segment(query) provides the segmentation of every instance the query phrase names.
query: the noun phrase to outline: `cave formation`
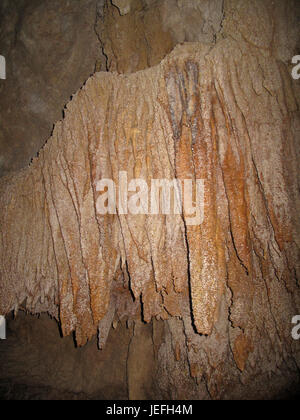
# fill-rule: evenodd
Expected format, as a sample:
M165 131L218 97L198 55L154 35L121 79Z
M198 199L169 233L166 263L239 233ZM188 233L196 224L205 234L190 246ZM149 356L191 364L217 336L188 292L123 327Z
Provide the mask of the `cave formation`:
M145 1L87 1L86 19L78 26L87 32L74 44L83 55L90 42L90 67L81 68L82 57L62 48L61 77L58 66L42 69L36 61L25 60L24 68L1 83L1 134L0 225L0 314L8 317L7 340L0 341L0 398L172 399L290 398L297 395L299 383L300 342L292 336L292 318L300 313L299 276L299 139L299 81L292 78L292 57L297 54L299 6L296 1ZM98 180L110 179L118 186L122 170L130 179L143 179L150 184L152 179L204 180L203 220L195 226L188 224L188 214L121 214L119 207L112 215L97 212ZM48 0L28 4L25 0L17 7L15 2L2 5L0 46L7 55L7 75L15 68L8 63L27 54L30 35L42 48L45 43L61 41L57 27L46 37L47 30L36 24L42 16L56 16L60 24L73 14L74 32L80 10L62 1L58 11ZM63 85L77 64L82 73L65 88L65 97L45 86L47 80ZM56 112L63 107L64 99L68 103L46 142ZM15 114L21 121L14 123L10 101L17 100L14 89L19 93ZM37 80L21 82L31 69ZM52 50L47 62L54 63L57 52ZM18 42L9 44L12 29ZM21 130L28 118L28 134ZM49 105L42 105L49 94ZM35 29L42 32L35 38Z

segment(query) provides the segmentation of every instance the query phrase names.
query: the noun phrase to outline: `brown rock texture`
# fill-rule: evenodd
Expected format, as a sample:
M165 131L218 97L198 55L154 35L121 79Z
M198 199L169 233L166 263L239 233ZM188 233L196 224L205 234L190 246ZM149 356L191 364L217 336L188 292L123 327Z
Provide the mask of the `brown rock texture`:
M105 2L104 7L99 9L96 29L105 54L107 59L107 70L122 73L128 73L144 69L157 64L179 43L199 41L205 43L210 43L214 42L216 35L220 30L223 17L223 0L115 0Z
M128 357L128 346L131 340L131 329L122 328L112 329L109 340L103 351L97 350L97 341L96 337L84 347L75 348L73 338L69 336L62 339L59 335L56 323L45 314L37 317L20 312L14 321L10 315L7 319L7 340L0 342L0 399L35 400L61 400L122 399L128 399L126 362Z
M74 1L58 0L3 0L0 4L0 53L6 57L7 71L7 79L0 82L0 176L28 165L32 157L36 155L51 133L54 123L62 117L62 110L70 98L94 72L96 60L100 69L105 69L105 60L94 27L96 19L96 0L79 0Z
M300 312L299 275L299 83L292 79L288 62L295 52L297 35L292 24L288 30L292 35L281 36L284 24L293 20L295 3L289 2L284 17L279 19L283 2L231 1L223 3L222 32L216 33L212 43L189 42L179 46L158 65L132 74L98 73L92 76L66 107L64 119L56 124L51 137L28 168L0 180L0 313L5 314L22 308L32 313L47 312L60 322L63 336L75 331L77 344L81 346L98 333L99 347L104 348L110 327L121 321L134 322L133 333L127 364L128 394L131 399L158 397L178 399L192 398L272 397L286 391L299 380L300 349L298 341L291 339L291 318ZM205 183L203 224L191 227L187 222L188 215L125 215L121 214L101 215L97 213L97 182L104 178L113 179L118 186L120 171L126 171L129 179L203 179ZM133 0L129 9L123 4L107 5L103 13L130 19L138 11ZM147 60L142 58L130 69L120 52L120 60L111 61L111 71L128 72L146 67ZM109 61L110 54L119 54L102 42ZM148 325L144 330L139 323L140 315ZM145 370L139 369L145 359L150 361ZM145 349L138 365L134 362ZM255 21L255 30L248 30Z

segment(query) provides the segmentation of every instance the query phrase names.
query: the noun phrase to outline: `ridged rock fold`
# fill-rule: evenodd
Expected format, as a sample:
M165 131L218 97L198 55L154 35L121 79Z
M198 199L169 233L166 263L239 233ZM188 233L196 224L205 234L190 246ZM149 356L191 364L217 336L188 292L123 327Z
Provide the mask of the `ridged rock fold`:
M300 311L299 280L299 174L297 168L299 148L299 91L284 64L253 45L227 38L212 46L191 42L179 46L157 66L133 74L95 73L65 108L64 119L56 124L51 137L28 168L0 180L0 313L4 315L22 308L32 313L47 312L59 321L64 335L75 332L78 345L83 345L99 331L99 347L104 346L111 324L123 319L134 320L142 317L147 323L154 319L169 319L170 327L181 318L186 342L186 351L174 342L174 352L180 359L180 352L187 351L191 376L201 378L210 369L222 368L228 350L220 344L218 351L213 346L229 335L230 348L237 367L241 372L259 350L259 337L269 334L273 349L281 361L288 355L297 360L296 344L291 337L291 318ZM127 171L128 179L141 178L150 184L152 179L204 179L204 218L200 226L186 224L187 215L150 215L116 214L102 215L97 212L97 182L105 178L114 180L117 186L121 171ZM212 376L211 393L217 392L218 380ZM209 362L204 365L198 349L208 354Z

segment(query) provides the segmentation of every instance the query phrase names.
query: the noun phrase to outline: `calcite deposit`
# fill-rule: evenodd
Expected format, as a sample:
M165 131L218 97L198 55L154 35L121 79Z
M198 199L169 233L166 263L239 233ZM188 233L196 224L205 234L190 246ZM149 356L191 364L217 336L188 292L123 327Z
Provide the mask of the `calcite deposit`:
M31 312L46 311L59 318L65 335L75 330L78 344L83 344L95 334L99 323L107 313L110 301L115 295L113 312L120 316L136 316L141 309L132 299L141 303L144 320L148 322L153 318L190 317L197 333L210 335L218 318L221 297L227 289L231 296L230 317L234 326L244 332L253 322L253 299L259 288L254 283L262 275L261 289L265 287L276 272L279 287L287 287L297 296L297 281L287 283L279 280L293 270L287 262L297 255L297 212L289 199L295 192L295 185L286 179L286 162L282 158L282 149L296 149L292 126L285 124L297 102L290 89L290 110L280 94L288 74L284 74L276 63L258 56L246 70L256 76L256 88L251 87L251 78L243 78L243 53L234 42L225 40L213 49L196 43L179 47L157 67L127 76L104 73L96 73L68 104L63 121L57 123L52 136L29 168L1 181L1 228L2 232L1 257L1 313L5 314L23 304ZM101 215L94 209L97 199L96 182L104 177L118 182L119 171L126 171L129 178L158 179L205 179L204 222L197 226L186 226L185 215ZM288 171L291 177L296 180L297 168L291 161ZM264 88L263 84L270 84L270 89L279 92L277 98ZM251 343L251 328L246 339Z
M207 42L188 42L178 46L158 64L142 71L142 61L113 60L110 69L116 72L96 72L73 97L64 110L64 118L55 125L52 135L29 167L0 179L0 315L21 309L34 314L46 312L58 320L64 337L75 332L76 343L82 347L97 334L99 347L104 348L110 329L125 321L134 324L132 343L138 342L140 320L151 325L153 346L147 353L156 360L157 385L165 398L245 396L243 389L258 391L259 385L252 385L253 378L272 377L274 389L283 390L285 380L294 381L299 371L299 342L293 339L291 333L293 316L300 313L299 196L299 83L292 78L283 47L291 41L281 38L282 44L273 42L278 35L272 25L279 16L275 14L270 20L270 3L228 1L222 19L222 33ZM111 214L100 214L96 208L101 193L96 186L101 179L111 179L118 187L120 172L127 172L128 180L143 179L150 185L153 179L204 181L203 221L195 226L187 224L188 214L122 214L119 209ZM130 8L120 13L107 4L106 13L129 19L137 12L132 1ZM146 398L134 378L129 377L131 398ZM138 347L131 346L128 362L132 367L139 356ZM249 33L248 28L253 19L257 16L257 28ZM108 61L114 50L106 50ZM118 8L124 2L113 2ZM147 344L152 340L147 331Z

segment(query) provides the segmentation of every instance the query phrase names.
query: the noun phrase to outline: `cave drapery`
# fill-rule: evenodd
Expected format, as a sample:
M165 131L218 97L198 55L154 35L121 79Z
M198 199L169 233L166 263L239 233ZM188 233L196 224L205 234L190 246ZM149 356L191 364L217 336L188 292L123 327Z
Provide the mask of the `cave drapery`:
M236 358L240 367L244 366L252 346L254 307L276 277L276 293L285 294L293 314L296 310L298 289L296 274L298 219L295 211L297 168L285 158L285 152L296 153L293 132L296 103L291 89L283 91L289 77L277 63L258 54L250 63L248 48L225 40L212 50L200 44L189 44L179 47L158 66L132 75L96 73L68 104L63 121L57 123L52 136L28 168L11 177L1 180L1 314L17 309L26 299L26 309L33 313L46 311L60 320L65 336L75 330L77 343L81 346L97 332L98 325L105 330L115 317L135 317L142 307L144 320L148 322L154 317L165 319L171 316L188 318L198 333L210 335L218 316L221 297L227 289L231 300L228 310L230 320L239 333L236 339ZM186 226L181 215L98 215L94 207L97 197L96 180L110 178L118 182L118 172L127 170L129 178L160 179L205 179L204 222L198 226Z
M167 320L174 338L178 335L176 320L181 319L185 344L174 339L175 361L186 351L191 376L200 381L203 375L210 378L209 390L211 396L217 395L221 386L230 376L225 360L230 351L237 370L243 373L247 364L255 371L258 360L267 373L277 368L268 360L268 345L274 350L276 366L289 359L299 367L297 344L291 337L291 319L300 310L299 287L299 172L297 167L299 148L299 108L296 89L287 66L258 46L241 39L224 38L214 45L187 43L179 46L158 65L132 74L95 73L73 97L66 107L63 120L56 124L51 137L28 168L0 179L0 314L4 315L22 308L32 313L47 312L59 321L64 336L75 332L77 345L81 346L98 333L99 347L103 348L112 324L123 319L133 320L141 318L149 324L153 318ZM101 215L97 213L97 181L106 177L118 184L119 171L127 171L129 179L204 179L204 222L198 226L188 226L185 215ZM266 335L269 339L264 350L259 344Z

